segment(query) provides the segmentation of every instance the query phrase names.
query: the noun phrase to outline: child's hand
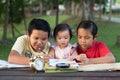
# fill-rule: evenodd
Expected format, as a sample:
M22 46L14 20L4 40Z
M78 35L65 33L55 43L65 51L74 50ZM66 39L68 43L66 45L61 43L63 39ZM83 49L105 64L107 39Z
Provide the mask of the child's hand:
M43 57L43 61L46 62L50 61L49 60L49 55L45 54L41 57Z
M72 48L73 50L72 49L72 54L70 54L70 56L66 59L73 61L71 60L75 60L76 59L78 55L77 52L76 52L74 47Z
M87 58L86 54L81 54L76 57L76 59L82 63L80 64L88 64L89 63L89 59Z
M70 61L71 61L75 59L77 56L78 55L72 55L74 56L70 56L66 59Z

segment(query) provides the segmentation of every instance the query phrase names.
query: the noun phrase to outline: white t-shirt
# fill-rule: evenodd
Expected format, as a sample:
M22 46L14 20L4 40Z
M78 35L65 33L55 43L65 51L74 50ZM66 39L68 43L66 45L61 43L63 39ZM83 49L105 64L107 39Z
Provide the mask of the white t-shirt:
M52 45L52 46L55 50L55 58L60 59L67 59L70 55L71 57L71 50L73 46L70 44L68 44L68 46L66 48L62 49L57 45Z
M31 46L27 35L23 35L23 36L18 37L12 48L12 50L16 50L19 54L27 56L26 55L26 54L30 54L29 53L33 55L34 56L38 56L44 54L43 52L38 53L40 52L35 52L32 48ZM50 43L48 41L47 43L44 50L43 50L47 55L50 47Z

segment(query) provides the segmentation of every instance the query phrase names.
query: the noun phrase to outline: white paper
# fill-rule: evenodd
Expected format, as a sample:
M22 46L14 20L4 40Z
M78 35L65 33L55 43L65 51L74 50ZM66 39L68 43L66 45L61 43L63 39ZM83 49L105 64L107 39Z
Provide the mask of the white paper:
M4 60L0 60L0 69L7 68L20 68L25 67L29 67L29 65L24 65L14 64L8 63L8 62Z
M69 61L66 59L50 59L49 62L49 66L51 66L55 67L57 65L55 64L62 63L69 63L70 65L70 66L74 67L72 66L76 67L80 66L74 61Z

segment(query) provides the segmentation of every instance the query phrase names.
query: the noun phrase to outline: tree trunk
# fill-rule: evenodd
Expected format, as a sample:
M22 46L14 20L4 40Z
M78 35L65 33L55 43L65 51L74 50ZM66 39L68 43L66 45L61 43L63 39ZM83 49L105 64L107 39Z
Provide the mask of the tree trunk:
M78 15L79 11L79 5L80 4L76 3L75 10L75 16L78 16L79 14Z
M72 0L71 3L71 15L74 16L75 16L75 4L74 0Z
M68 6L72 6L71 5L70 1L66 3L65 8L65 13L70 15L71 13L70 14L71 8Z
M102 12L101 5L102 7L102 0L100 0L99 7L100 7L99 12L99 20L101 20Z
M40 15L44 14L43 13L43 0L39 0L40 11Z
M95 15L94 17L94 12L93 8L94 6L95 0L90 0L90 7L91 17L93 21L94 19Z
M7 39L7 29L9 22L9 0L6 0L5 5L5 20L4 24L3 29L2 41L8 40Z
M23 21L25 29L25 34L27 31L27 27L25 14L24 6L23 4L22 6L22 11ZM24 2L22 3L24 4ZM25 0L23 0L23 1L24 1Z
M58 1L59 0L55 0L57 1L56 4L57 9L56 14L56 26L58 24L59 20L59 9L58 4L59 6Z
M84 21L84 13L83 10L84 12L83 6L83 2L82 1L84 0L81 0L79 10L79 14L81 22L83 19Z
M12 38L16 37L15 36L14 29L13 18L14 17L11 17L10 22L11 26Z
M12 38L16 37L15 36L14 30L13 17L13 10L12 6L13 8L13 4L12 0L10 2L10 8L11 6L10 11L11 11L9 17L10 22L11 26L11 28Z
M112 11L111 9L113 0L110 0L110 11L108 15L108 21L110 22L111 21L111 17Z
M93 16L93 8L94 0L84 0L82 1L83 5L83 8L84 20L93 20L94 19Z

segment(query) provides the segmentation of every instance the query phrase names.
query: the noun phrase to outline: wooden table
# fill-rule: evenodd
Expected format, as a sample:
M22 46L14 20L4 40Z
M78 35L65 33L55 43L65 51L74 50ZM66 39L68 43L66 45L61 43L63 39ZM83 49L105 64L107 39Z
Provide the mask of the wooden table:
M88 71L84 72L72 72L66 73L68 72L64 73L48 73L42 72L34 73L29 69L31 68L22 68L20 69L4 69L0 70L0 80L120 80L120 71L93 71L89 72L91 71L87 72Z

